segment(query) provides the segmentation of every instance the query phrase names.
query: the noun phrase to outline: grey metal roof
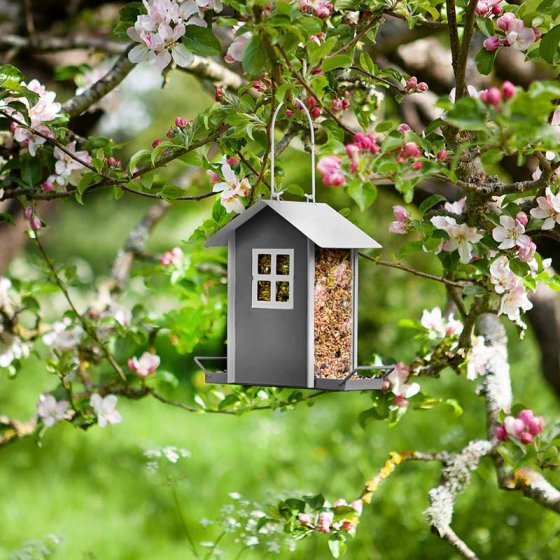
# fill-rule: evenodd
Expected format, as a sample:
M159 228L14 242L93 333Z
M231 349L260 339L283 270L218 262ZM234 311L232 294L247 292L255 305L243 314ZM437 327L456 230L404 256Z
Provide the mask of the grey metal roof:
M381 245L355 225L340 214L327 204L323 203L265 200L261 200L235 218L205 242L210 247L227 245L228 235L245 223L264 208L269 207L300 231L308 238L321 248L340 248L355 249L380 248Z

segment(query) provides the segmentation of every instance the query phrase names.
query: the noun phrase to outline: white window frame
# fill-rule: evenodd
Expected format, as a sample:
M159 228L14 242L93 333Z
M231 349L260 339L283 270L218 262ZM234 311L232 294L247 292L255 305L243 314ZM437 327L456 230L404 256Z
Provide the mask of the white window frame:
M283 309L293 309L293 292L294 286L293 282L294 274L294 249L279 249L253 248L252 253L252 308ZM280 302L276 301L276 282L288 282L289 286L289 299L285 302ZM271 301L261 301L257 299L258 293L258 281L267 281L271 283L270 297ZM271 274L258 274L258 257L263 254L271 256ZM289 274L285 275L276 273L276 257L279 255L288 255L289 259Z

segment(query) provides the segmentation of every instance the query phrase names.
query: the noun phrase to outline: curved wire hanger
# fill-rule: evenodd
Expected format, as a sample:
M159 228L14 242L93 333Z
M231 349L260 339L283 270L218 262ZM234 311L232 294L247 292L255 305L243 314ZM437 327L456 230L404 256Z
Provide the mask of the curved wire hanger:
M305 104L299 98L294 98L294 100L304 112L308 119L310 127L311 145L311 173L312 191L311 195L305 194L307 200L315 203L316 186L315 183L315 136L312 118ZM283 191L276 192L275 177L275 139L274 135L276 118L285 101L282 101L277 107L273 115L271 123L270 141L271 151L271 193L270 197L271 201L275 196L278 201Z

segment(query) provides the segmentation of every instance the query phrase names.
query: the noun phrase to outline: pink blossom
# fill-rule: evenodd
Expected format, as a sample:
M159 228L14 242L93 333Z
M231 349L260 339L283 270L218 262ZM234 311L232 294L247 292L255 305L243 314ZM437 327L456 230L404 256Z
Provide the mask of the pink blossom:
M509 31L510 26L511 22L515 20L515 15L511 12L506 12L506 13L499 18L498 18L496 23L501 30L505 31Z
M318 523L318 530L323 533L328 534L330 533L331 526L335 515L331 512L321 512L319 516Z
M377 140L373 134L366 134L359 132L354 135L354 144L358 146L361 150L370 152L374 154L378 152L379 148L377 145Z
M532 410L528 409L524 409L515 417L508 415L504 420L502 424L496 428L495 434L498 440L502 441L506 441L508 436L517 440L524 444L531 444L534 440L534 436L540 434L546 422L542 416L536 416Z
M340 157L336 156L325 156L319 160L317 167L322 176L322 181L325 186L342 186L345 182L345 178L343 174L340 170L341 164L342 162Z
M41 187L44 192L51 192L53 189L54 191L54 186L52 182L48 180L47 180L42 183Z
M140 358L134 357L128 360L128 365L129 369L137 374L138 377L145 378L149 375L154 374L161 361L160 357L158 355L148 352L144 352Z
M502 294L509 290L513 289L517 284L517 276L510 270L509 262L506 256L502 255L492 262L489 268L490 276L491 281L497 294Z
M30 226L31 230L35 231L39 231L42 227L42 223L40 219L36 216L35 216L31 218L30 222Z
M420 387L418 383L406 383L411 375L411 371L409 367L403 363L398 363L393 370L387 377L387 379L391 385L391 392L397 397L402 397L407 399L419 393Z
M182 128L187 126L188 122L184 117L178 116L175 120L175 126Z
M447 201L444 205L444 209L448 212L458 215L460 215L463 213L466 206L466 197L459 200L452 203Z
M520 323L520 312L532 309L533 305L528 298L526 291L520 278L511 290L504 293L502 297L499 311L499 315L503 314L508 315L509 319L517 323Z
M333 508L335 508L348 505L345 499L339 498L341 499L337 499L333 504Z
M534 30L525 26L523 21L514 17L513 19L509 20L507 24L508 30L507 28L506 39L507 45L521 51L525 51L537 40L537 36Z
M531 210L530 213L534 218L545 220L541 226L541 229L546 230L553 229L557 223L560 223L560 194L554 195L548 186L545 192L545 197L541 196L537 198L538 207Z
M224 92L223 88L219 87L216 87L214 91L214 97L216 102L221 102Z
M519 260L523 262L528 263L532 261L535 255L537 247L535 243L528 238L529 240L527 244L523 243L518 246L518 256Z
M447 160L448 154L446 150L445 149L441 149L436 155L436 159L439 161L443 161Z
M298 518L300 525L305 527L309 526L313 523L314 519L312 515L304 513L299 513Z
M417 171L421 170L423 167L423 162L420 161L416 161L412 163L412 168Z
M397 130L403 134L404 134L411 131L412 130L410 126L406 123L401 123L397 128Z
M499 248L503 250L512 248L516 246L523 247L529 245L530 239L525 233L525 227L521 222L507 215L502 215L500 218L500 226L496 226L493 230L492 233L494 240L500 243Z
M178 247L174 247L171 251L167 251L163 253L160 261L163 266L168 266L172 265L175 266L179 265L184 255L182 250Z
M389 232L395 234L406 234L409 229L409 225L410 217L406 209L403 206L397 205L393 207L393 211L396 221L391 222L389 226Z
M358 514L359 515L361 515L363 508L363 500L362 502L361 498L350 503L349 506L350 507L355 510Z

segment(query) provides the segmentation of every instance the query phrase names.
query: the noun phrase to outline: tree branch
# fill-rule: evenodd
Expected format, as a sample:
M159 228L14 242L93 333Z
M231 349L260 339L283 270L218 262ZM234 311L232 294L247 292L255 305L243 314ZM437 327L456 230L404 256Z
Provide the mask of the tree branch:
M73 97L63 105L63 112L67 113L70 117L74 117L84 112L110 92L119 84L123 81L126 76L130 73L134 66L128 59L128 54L133 45L129 45L123 53L118 57L113 66L106 75L82 93Z
M479 0L469 0L466 10L462 40L460 50L458 54L457 63L455 68L456 88L456 101L463 97L466 91L466 68L470 51L470 47L474 31L475 21L475 9Z

